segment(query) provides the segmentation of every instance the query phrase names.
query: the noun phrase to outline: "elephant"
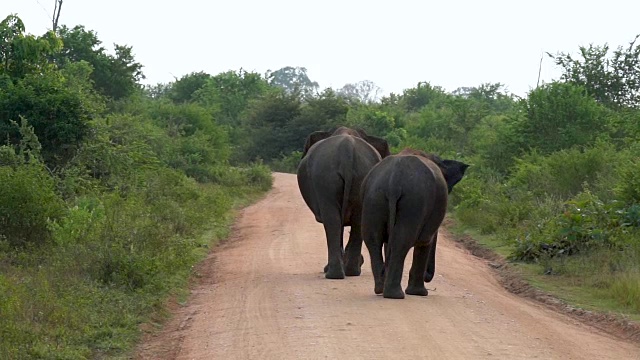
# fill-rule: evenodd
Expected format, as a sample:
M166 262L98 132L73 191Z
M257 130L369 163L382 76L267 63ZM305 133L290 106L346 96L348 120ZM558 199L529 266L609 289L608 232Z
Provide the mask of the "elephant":
M454 187L463 177L469 165L455 160L444 160L436 155L408 148L397 154L389 156L375 165L364 179L361 190L361 195L363 204L361 225L363 239L369 251L374 279L374 294L383 294L384 298L404 299L405 295L401 287L401 281L405 259L410 249L414 247L413 261L406 290L406 294L425 296L429 294L423 282L431 282L435 273L435 255L438 230L445 216L449 195ZM384 262L382 253L383 243L385 255Z
M374 165L391 154L386 140L375 136L367 135L364 130L341 126L332 131L316 131L310 134L306 140L302 157L297 169L297 179L300 192L306 204L315 216L316 221L323 224L326 238L328 253L328 262L324 269L325 277L329 279L343 279L347 276L359 276L364 259L362 255L362 240L360 223L362 206L360 196L360 189L363 179ZM351 226L347 247L343 249L343 235L345 226Z

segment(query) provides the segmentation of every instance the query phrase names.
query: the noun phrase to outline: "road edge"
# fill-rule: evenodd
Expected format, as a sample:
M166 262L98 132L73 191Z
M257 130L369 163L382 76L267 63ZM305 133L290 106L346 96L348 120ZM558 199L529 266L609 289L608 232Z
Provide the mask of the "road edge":
M533 286L522 277L517 269L506 259L494 251L483 246L468 234L456 234L448 229L455 225L456 221L447 215L440 229L447 237L467 250L474 256L485 261L500 284L509 292L524 298L533 300L556 312L566 315L587 325L598 329L619 339L636 343L640 343L640 324L620 314L601 311L586 310L570 304L547 292Z
M238 224L245 210L263 200L273 191L274 187L235 205L230 211L229 215L232 220L227 224L228 230L227 235L212 241L205 256L193 265L192 270L182 291L186 294L184 302L180 302L177 294L172 294L165 299L154 314L151 320L140 324L141 335L132 348L125 356L126 359L147 360L154 360L160 358L175 358L179 354L180 346L184 340L183 331L189 328L194 314L188 312L190 303L194 296L193 291L205 285L212 285L215 281L215 264L217 255L224 247L233 243L236 238ZM157 346L160 337L164 340L161 346Z

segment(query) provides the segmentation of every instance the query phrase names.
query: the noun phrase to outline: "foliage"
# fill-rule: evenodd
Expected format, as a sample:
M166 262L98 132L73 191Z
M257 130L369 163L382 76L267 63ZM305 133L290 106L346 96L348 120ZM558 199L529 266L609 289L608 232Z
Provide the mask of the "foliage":
M286 66L286 67L273 71L268 71L266 75L270 85L281 88L286 92L290 94L295 93L299 93L305 95L312 95L317 90L319 86L317 82L310 80L307 74L307 69L304 67L298 67Z
M525 237L517 240L513 258L523 260L534 260L542 257L569 256L582 251L591 250L605 247L610 248L616 248L623 245L617 241L623 235L629 231L628 227L634 227L633 223L624 220L632 219L637 210L630 208L621 207L618 202L604 203L589 191L585 191L565 203L564 211L553 219L548 226L542 228L540 232L532 233Z
M28 164L15 167L9 166L0 166L0 209L0 238L6 238L11 246L31 244L40 244L48 241L50 237L48 222L60 219L64 213L62 202L54 190L55 186L47 171L40 164Z
M373 103L378 100L381 90L377 85L371 81L365 80L352 84L345 84L342 88L337 91L338 94L352 101L361 102L367 104Z
M297 94L291 94L291 95L281 92L271 93L252 103L247 110L247 132L251 141L247 146L245 153L245 160L253 160L259 157L266 159L272 159L282 153L286 153L291 151L292 140L290 130L287 125L294 121L301 113L301 100Z
M270 166L273 171L287 173L292 173L292 174L296 173L300 161L302 157L302 151L294 151L287 155L283 154L279 159L273 160Z
M211 75L204 72L194 72L184 76L172 83L168 95L169 98L176 103L192 102L194 93L203 88L211 78Z
M586 145L592 143L595 139L606 127L605 110L594 100L588 95L584 88L568 83L551 83L531 91L524 106L527 116L520 119L517 130L523 149L536 149L544 154L577 145Z
M89 121L97 115L102 109L102 104L90 94L78 93L78 85L73 78L67 78L60 72L49 71L43 73L26 75L15 83L0 84L0 138L9 139L13 144L18 141L18 132L11 124L12 120L17 121L21 115L26 117L34 128L37 136L42 145L42 154L47 164L54 166L62 165L71 158L89 132Z
M393 130L395 126L395 119L391 116L383 111L368 107L352 107L347 114L346 124L354 128L362 128L369 133L376 134L380 136L384 136Z
M72 28L63 25L58 28L57 32L64 45L59 53L54 56L56 63L63 68L73 63L84 61L92 66L91 80L94 84L96 91L109 98L116 100L123 99L132 95L141 88L137 83L145 78L142 72L142 65L135 61L131 46L114 44L115 55L108 54L94 31L87 31L84 26L79 25Z
M225 113L237 126L249 102L272 90L260 75L232 72L204 79L199 88L185 83L152 93L138 91L142 75L129 47L116 46L115 55L108 55L95 34L81 26L58 29L63 43L51 32L41 39L25 34L22 21L11 16L0 26L2 62L0 70L0 137L8 142L0 147L0 332L0 358L100 358L117 356L130 349L140 334L140 324L160 309L168 296L184 286L194 264L204 256L208 247L227 233L233 209L272 187L273 180L269 168L260 162L229 166L232 149L229 132L218 120ZM207 98L201 90L218 80L216 97ZM221 91L226 85L237 85L236 92ZM183 102L186 93L200 95Z
M518 159L514 167L513 172L508 182L509 186L522 188L539 197L549 196L566 199L576 195L584 189L585 183L592 187L597 186L601 180L607 180L602 177L615 175L618 154L615 149L608 144L602 143L597 146L580 151L577 147L558 151L544 158L535 152L526 155Z
M25 34L25 26L20 18L13 14L6 17L0 24L0 80L4 75L10 79L19 79L27 74L39 71L48 71L52 66L48 62L48 57L60 50L62 43L51 31L40 37Z
M247 107L252 100L259 98L270 90L266 80L260 75L254 72L250 72L240 69L238 72L230 71L218 74L207 81L200 89L195 91L192 95L193 100L199 104L215 110L220 124L226 124L236 126L240 124L239 116Z
M640 204L640 160L636 157L626 162L620 172L620 180L617 185L615 191L621 200L629 204Z
M442 88L438 86L433 86L427 82L419 82L415 88L405 89L402 96L400 97L399 104L407 111L417 111L429 104L437 102L446 97L446 94Z
M636 36L626 49L621 46L614 51L611 57L608 56L609 48L608 44L597 46L591 44L587 47L579 46L581 59L574 59L570 54L562 53L555 55L548 54L563 70L562 80L584 87L589 95L593 96L598 102L611 107L637 107L640 103L640 44L635 44L640 35Z

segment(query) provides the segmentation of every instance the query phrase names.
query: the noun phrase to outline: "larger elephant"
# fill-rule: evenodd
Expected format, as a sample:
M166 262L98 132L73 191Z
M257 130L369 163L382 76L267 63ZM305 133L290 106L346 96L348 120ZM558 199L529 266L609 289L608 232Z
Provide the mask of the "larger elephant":
M362 246L361 225L360 227L362 205L360 195L362 181L373 166L390 154L388 143L384 139L366 134L363 130L340 127L333 131L316 131L309 135L306 141L301 161L297 170L297 178L300 191L305 202L319 223L323 224L325 232L328 252L328 262L324 269L325 277L331 279L342 279L346 276L358 276L361 272L361 267L364 260L361 254ZM345 226L351 226L350 236L346 248L343 248L343 235Z
M449 194L453 188L463 177L469 165L455 160L443 160L435 155L407 148L398 154L386 158L376 165L365 178L362 187L363 206L362 217L362 236L369 251L374 279L374 292L388 298L402 299L405 295L401 287L401 281L405 259L410 249L414 247L413 260L406 294L428 296L424 282L430 282L435 274L435 255L438 230L445 216ZM385 243L385 260L382 254L383 243Z

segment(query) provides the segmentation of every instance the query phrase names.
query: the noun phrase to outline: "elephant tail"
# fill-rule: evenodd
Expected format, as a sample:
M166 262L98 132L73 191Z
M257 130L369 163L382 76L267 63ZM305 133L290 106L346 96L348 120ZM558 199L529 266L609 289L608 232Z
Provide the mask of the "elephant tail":
M349 137L345 141L341 141L339 149L340 153L345 155L340 160L339 171L341 178L342 176L344 186L343 191L343 197L341 211L341 219L343 224L346 222L350 221L350 217L354 215L349 212L353 209L349 208L351 193L353 185L353 181L355 176L356 150L353 143L354 140Z
M391 194L388 198L389 204L388 232L387 232L389 237L388 242L391 243L393 239L392 238L394 231L393 231L396 222L397 204L400 196L395 194Z
M343 176L344 186L343 194L343 198L341 210L341 221L344 223L346 220L349 203L350 194L353 180L353 177L349 171L342 172Z

